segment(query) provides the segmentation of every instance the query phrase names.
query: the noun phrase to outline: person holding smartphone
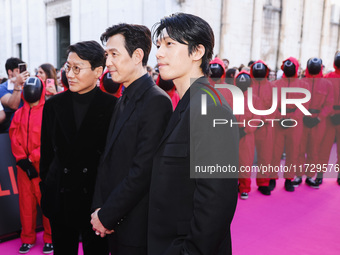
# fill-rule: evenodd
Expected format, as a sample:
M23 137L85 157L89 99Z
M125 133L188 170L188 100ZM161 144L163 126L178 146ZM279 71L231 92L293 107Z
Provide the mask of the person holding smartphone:
M8 131L14 112L23 105L21 98L21 94L24 83L29 76L29 72L26 70L26 66L24 64L21 74L19 68L19 64L25 63L21 59L15 58L9 58L6 62L5 66L8 77L8 80L0 85L0 101L3 106L6 115L6 119L0 125L0 133L4 133Z
M50 63L46 63L39 66L37 76L43 80L46 85L46 94L45 98L48 99L52 96L58 93L59 91L57 84L58 84L57 79L57 75L56 70L53 65L49 64Z

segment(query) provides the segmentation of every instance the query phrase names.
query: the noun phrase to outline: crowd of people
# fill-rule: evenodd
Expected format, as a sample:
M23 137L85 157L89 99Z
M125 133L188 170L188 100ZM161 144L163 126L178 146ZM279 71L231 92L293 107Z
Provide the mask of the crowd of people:
M284 172L286 191L291 192L302 183L302 176L307 175L306 184L313 188L319 188L323 179L322 170L317 173L306 165L328 165L331 148L340 133L340 104L339 87L340 69L340 52L335 53L334 64L335 71L325 75L321 58L308 59L305 71L301 71L300 65L296 58L290 57L283 61L280 72L272 71L263 60L250 61L247 66L229 68L229 59L212 58L214 39L212 30L208 23L196 16L187 14L174 14L157 23L152 35L147 27L140 25L120 24L107 28L100 38L105 48L94 41L79 42L68 47L66 64L58 71L49 63L40 64L34 76L18 67L23 61L17 58L7 59L5 67L9 78L0 84L0 133L9 133L13 154L16 160L20 215L22 227L20 253L27 253L36 241L36 206L40 205L43 211L44 253L65 254L78 254L79 234L83 243L84 254L215 254L231 254L230 224L236 207L238 193L241 199L248 199L251 185L251 171L241 171L242 167L254 166L255 149L257 166L281 166L281 155L285 154L285 164L299 170ZM228 175L223 178L190 178L192 165L206 163L237 166L238 176ZM284 113L281 108L282 88L300 88L310 92L310 99L298 105L290 103ZM277 172L258 171L256 178L258 189L263 195L270 195L276 186ZM244 95L244 114L234 116L232 112L234 96L230 89L214 89L217 83L236 85ZM207 90L222 96L221 105L208 98L208 115L203 117L200 106L202 95ZM279 89L278 108L264 116L254 113L253 108L264 111L273 108L273 88ZM153 40L157 47L157 66L153 68L146 65ZM212 127L213 118L227 118L237 124ZM300 91L288 93L287 99L305 99ZM263 123L257 126L246 124L255 119ZM302 106L309 112L306 116L301 110ZM271 124L264 119L278 119ZM212 150L211 143L219 149ZM248 103L251 96L252 109ZM197 78L192 84L191 78ZM340 186L340 174L337 181Z
M252 97L253 107L260 110L267 110L272 108L274 95L273 87L278 90L277 109L267 116L258 116L251 111L247 103L245 105L245 113L241 115L236 115L240 130L240 147L239 151L240 167L239 191L241 199L248 199L250 190L250 181L251 171L241 171L242 167L250 169L254 163L255 147L257 154L257 176L256 181L260 192L265 195L270 195L275 188L278 171L261 171L262 165L270 169L279 169L283 154L288 171L281 171L285 179L285 190L291 192L302 183L302 176L306 175L306 184L317 190L323 181L323 174L327 172L339 172L339 164L328 164L333 143L338 143L338 125L340 124L339 101L340 52L336 52L334 58L334 67L335 71L324 74L324 67L320 58L312 58L308 60L304 72L300 67L298 60L292 56L282 61L280 78L270 78L271 70L263 60L250 61L247 68L241 65L240 71L234 67L229 78L222 60L216 57L211 63L212 77L218 80L213 82L234 84L243 91L246 103L249 97ZM282 113L282 92L284 88L302 88L310 92L310 99L303 103L303 108L309 111L307 116L296 103L287 106L286 113ZM287 100L300 99L305 95L299 91L288 93ZM229 104L233 107L233 98L229 90L223 93ZM258 118L264 125L254 126L244 124ZM252 94L248 95L248 87L252 88ZM277 121L271 123L265 122L266 119ZM340 184L340 173L336 181Z

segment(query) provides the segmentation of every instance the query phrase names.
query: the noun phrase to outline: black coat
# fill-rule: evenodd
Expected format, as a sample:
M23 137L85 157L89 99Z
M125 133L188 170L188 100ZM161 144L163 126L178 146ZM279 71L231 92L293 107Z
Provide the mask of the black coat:
M98 165L100 157L103 152L108 128L113 110L117 100L116 98L109 95L96 88L95 94L78 131L76 127L73 108L72 95L70 91L58 94L46 101L43 112L43 117L41 139L41 154L40 169L42 200L41 206L45 215L50 218L63 211L69 212L71 214L76 212L80 202L90 209L86 213L90 213L90 211ZM74 203L65 205L62 200L63 196L71 197Z
M93 209L101 208L98 214L101 223L108 229L113 229L116 231L111 235L109 235L110 240L122 245L138 247L146 247L148 199L148 194L151 176L152 160L155 150L166 127L169 119L172 113L172 107L171 100L163 90L156 86L149 76L143 76L141 86L138 86L129 100L122 113L115 123L112 135L108 135L105 151L102 158L99 166L95 192L93 203Z
M231 248L230 225L235 211L237 200L237 173L216 175L204 174L195 176L196 166L229 166L235 166L234 170L238 170L238 142L239 138L237 126L223 125L213 126L213 119L224 119L236 121L228 104L221 97L222 105L211 90L210 93L215 96L217 103L217 107L208 94L207 100L207 115L201 115L201 95L207 93L200 88L208 89L202 80L197 80L190 88L179 102L157 150L154 158L150 191L148 236L148 255L178 255L182 254L199 255L221 255L231 254Z

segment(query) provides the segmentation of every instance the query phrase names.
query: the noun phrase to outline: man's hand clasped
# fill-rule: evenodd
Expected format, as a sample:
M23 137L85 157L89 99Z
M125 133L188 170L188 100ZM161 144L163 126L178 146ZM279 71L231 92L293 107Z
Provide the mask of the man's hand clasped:
M97 208L91 215L91 219L92 229L95 231L96 235L100 235L102 238L109 234L111 234L115 231L113 230L109 230L104 227L100 221L98 216L98 212L100 209L101 208Z

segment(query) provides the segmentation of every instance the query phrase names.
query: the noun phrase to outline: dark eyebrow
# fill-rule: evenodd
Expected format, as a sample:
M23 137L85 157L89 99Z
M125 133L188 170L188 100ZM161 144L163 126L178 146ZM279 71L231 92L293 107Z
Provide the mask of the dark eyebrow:
M109 48L105 49L105 52L114 52L114 51L118 52L119 51L115 48Z
M75 66L79 66L80 64L80 66L85 64L81 62L76 62L72 65ZM70 64L70 63L67 59L66 63Z
M168 36L164 36L166 37L162 36L161 40L172 39ZM160 42L160 39L157 39L156 43Z

